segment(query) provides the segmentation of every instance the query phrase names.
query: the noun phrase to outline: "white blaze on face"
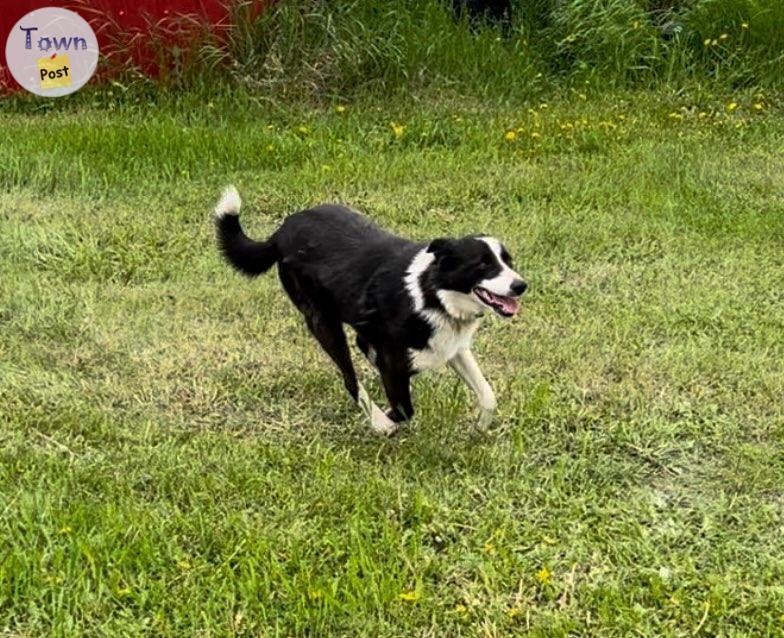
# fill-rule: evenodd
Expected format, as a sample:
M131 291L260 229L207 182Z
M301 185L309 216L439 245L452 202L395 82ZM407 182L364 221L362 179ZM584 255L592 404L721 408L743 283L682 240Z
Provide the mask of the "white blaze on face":
M501 272L493 278L482 280L476 285L498 295L507 296L514 295L511 287L514 282L521 280L520 275L509 267L504 261L502 257L502 248L501 244L497 239L490 237L481 237L479 239L487 244L494 254L501 268Z

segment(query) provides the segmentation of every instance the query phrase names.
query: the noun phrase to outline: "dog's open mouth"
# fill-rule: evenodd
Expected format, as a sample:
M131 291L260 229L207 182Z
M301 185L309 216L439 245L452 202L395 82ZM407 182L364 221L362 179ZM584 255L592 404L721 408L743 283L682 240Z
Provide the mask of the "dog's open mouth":
M498 295L487 290L481 287L477 287L472 290L477 298L484 304L489 307L502 317L510 317L516 314L519 308L519 301L513 297Z

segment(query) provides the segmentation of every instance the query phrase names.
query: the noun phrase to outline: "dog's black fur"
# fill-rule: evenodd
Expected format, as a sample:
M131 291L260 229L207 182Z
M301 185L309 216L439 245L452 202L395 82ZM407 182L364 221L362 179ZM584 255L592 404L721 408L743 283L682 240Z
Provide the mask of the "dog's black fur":
M494 280L512 261L501 246L503 265L486 242L474 237L435 240L427 244L413 242L384 231L359 213L340 205L323 205L288 216L277 230L265 241L255 241L246 236L239 223L239 197L226 204L226 196L216 211L217 240L224 257L238 271L249 276L259 275L277 264L280 281L291 300L304 316L309 329L340 370L347 392L358 402L359 387L343 327L346 323L355 330L357 345L378 369L391 407L387 415L394 423L409 419L414 415L409 386L410 377L418 371L411 353L426 352L441 319L458 332L461 324L475 324L482 307L478 302L476 314L451 316L445 306L439 291L456 291L473 300L472 292L481 281ZM430 254L419 257L428 266L411 276L412 262L425 250ZM510 298L523 293L527 285L519 279L511 283ZM421 289L421 309L412 302L412 285ZM506 298L506 303L516 309L516 303Z

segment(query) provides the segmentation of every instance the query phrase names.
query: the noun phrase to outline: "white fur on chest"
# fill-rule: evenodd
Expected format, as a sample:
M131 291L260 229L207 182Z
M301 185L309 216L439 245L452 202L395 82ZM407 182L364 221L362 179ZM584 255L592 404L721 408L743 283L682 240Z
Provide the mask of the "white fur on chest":
M412 370L417 371L428 370L443 366L456 355L459 350L470 348L473 336L478 326L478 320L460 322L456 322L445 317L441 312L429 310L420 312L421 316L432 326L433 332L426 347L421 350L409 349L409 354Z

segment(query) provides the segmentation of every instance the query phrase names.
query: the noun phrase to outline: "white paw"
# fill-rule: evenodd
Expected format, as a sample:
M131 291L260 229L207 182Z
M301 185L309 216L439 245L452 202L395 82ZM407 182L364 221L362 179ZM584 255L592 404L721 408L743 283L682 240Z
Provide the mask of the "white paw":
M358 394L358 403L363 411L369 419L371 428L373 432L379 435L388 437L394 435L398 429L398 425L387 416L370 398L364 387L360 384Z
M371 428L375 434L389 437L395 434L398 429L398 424L393 421L380 409L375 404L370 422Z
M480 408L479 416L476 423L476 428L483 432L487 431L492 423L494 415L494 410L488 409Z

